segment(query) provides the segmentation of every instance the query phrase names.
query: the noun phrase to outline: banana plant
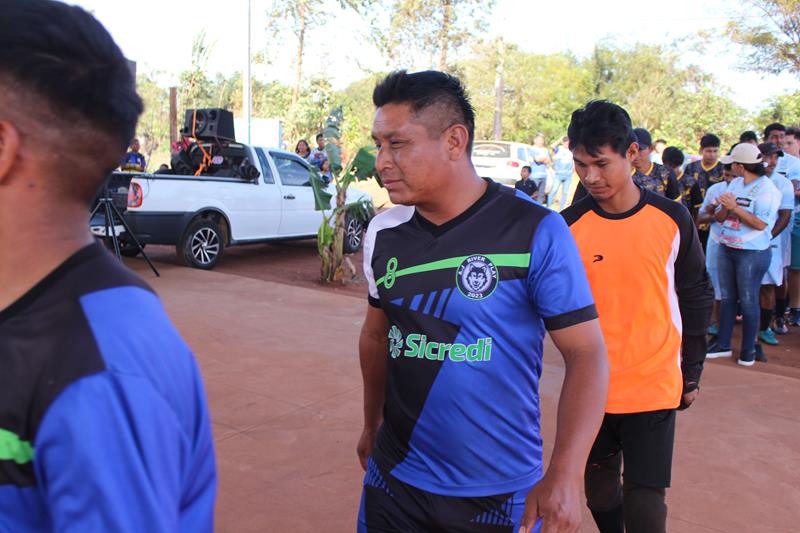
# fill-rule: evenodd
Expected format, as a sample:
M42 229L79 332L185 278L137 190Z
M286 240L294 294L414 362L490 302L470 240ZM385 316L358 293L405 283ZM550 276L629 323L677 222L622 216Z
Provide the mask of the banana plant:
M345 282L345 257L344 253L345 221L347 215L365 222L372 212L372 203L366 200L348 205L346 201L346 191L353 182L369 179L375 174L375 153L371 148L363 147L343 165L339 143L340 133L339 126L342 120L341 108L336 108L328 118L323 133L326 140L326 149L335 188L336 206L330 205L334 195L329 192L319 171L313 166L310 178L315 200L315 209L323 212L323 219L318 232L318 252L321 258L321 283Z

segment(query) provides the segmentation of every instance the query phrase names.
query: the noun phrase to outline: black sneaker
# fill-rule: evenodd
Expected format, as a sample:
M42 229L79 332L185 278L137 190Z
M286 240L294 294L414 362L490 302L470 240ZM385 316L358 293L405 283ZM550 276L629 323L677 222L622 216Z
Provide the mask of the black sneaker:
M707 350L706 359L712 359L732 356L733 352L730 348L721 347L716 339L710 343Z
M784 335L788 333L787 323L784 317L776 317L773 330L776 334L780 335Z
M740 365L748 367L754 365L756 358L756 353L757 352L753 351L746 354L740 354L737 363Z
M760 344L756 344L755 347L755 361L767 363L768 359L766 355L763 350L762 346Z

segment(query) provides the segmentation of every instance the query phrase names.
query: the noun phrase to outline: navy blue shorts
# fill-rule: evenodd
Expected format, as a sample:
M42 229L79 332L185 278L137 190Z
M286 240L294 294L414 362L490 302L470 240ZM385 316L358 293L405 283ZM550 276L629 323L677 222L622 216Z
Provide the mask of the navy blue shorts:
M387 533L392 532L415 533L452 532L457 533L500 532L516 533L519 529L529 488L517 492L481 497L459 497L439 495L422 490L402 482L383 471L370 459L365 477L358 519L357 533ZM534 531L538 533L541 526L540 522Z

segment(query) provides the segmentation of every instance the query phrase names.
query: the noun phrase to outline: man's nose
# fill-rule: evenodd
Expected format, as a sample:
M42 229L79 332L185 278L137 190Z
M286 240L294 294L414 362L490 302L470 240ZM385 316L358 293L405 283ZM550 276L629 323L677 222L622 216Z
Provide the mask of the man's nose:
M376 164L376 168L379 173L384 171L392 167L393 162L388 150L384 147L377 148Z

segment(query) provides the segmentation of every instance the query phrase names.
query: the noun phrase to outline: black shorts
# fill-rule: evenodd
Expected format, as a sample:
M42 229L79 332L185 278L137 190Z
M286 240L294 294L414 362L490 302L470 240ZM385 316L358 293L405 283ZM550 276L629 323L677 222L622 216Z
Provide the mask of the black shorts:
M589 464L606 460L621 452L624 465L624 479L645 487L664 488L670 487L676 411L672 409L648 412L625 414L606 414L589 456Z
M453 532L458 533L501 532L516 533L519 529L529 488L516 492L483 497L459 497L434 494L403 483L382 470L370 459L365 479L358 519L357 533L387 533L392 532L415 533ZM537 524L536 531L542 526Z

